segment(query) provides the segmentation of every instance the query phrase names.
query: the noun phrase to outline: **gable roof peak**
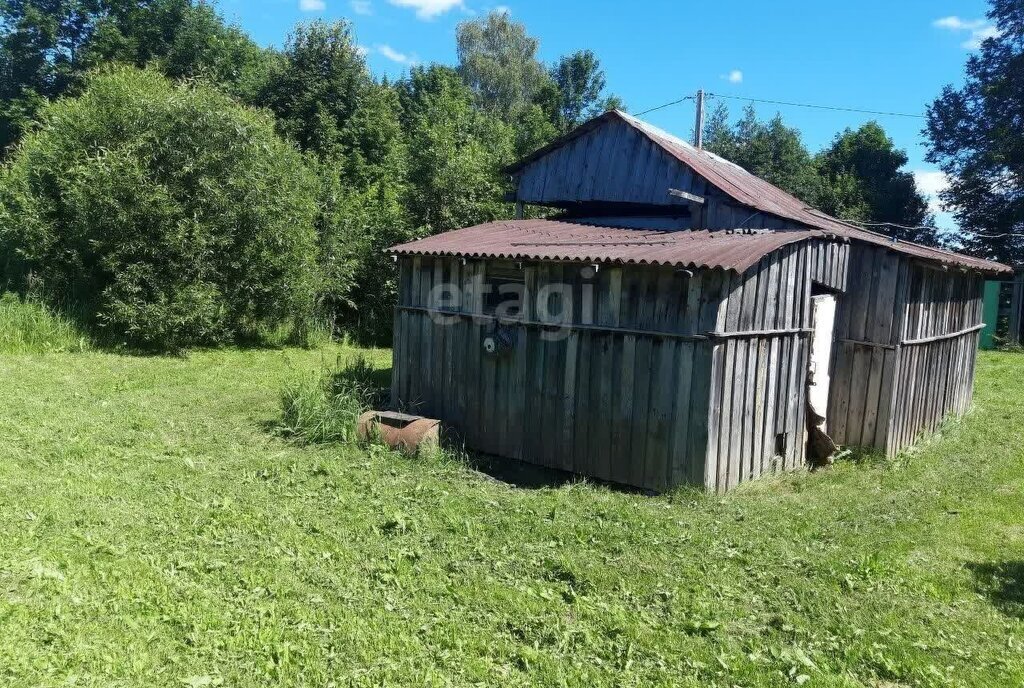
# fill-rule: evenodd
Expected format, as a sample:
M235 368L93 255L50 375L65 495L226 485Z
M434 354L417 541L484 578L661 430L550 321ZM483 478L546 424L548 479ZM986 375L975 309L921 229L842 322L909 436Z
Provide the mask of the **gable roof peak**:
M926 260L999 274L1011 272L1009 267L993 262L962 255L949 251L907 242L894 242L890 237L870 231L849 222L830 216L736 164L706 150L698 148L676 136L620 110L611 110L588 121L506 169L509 174L518 174L527 167L556 150L589 133L614 121L622 122L646 138L679 163L686 166L732 202L756 211L794 222L802 226L820 230L871 244L882 246Z

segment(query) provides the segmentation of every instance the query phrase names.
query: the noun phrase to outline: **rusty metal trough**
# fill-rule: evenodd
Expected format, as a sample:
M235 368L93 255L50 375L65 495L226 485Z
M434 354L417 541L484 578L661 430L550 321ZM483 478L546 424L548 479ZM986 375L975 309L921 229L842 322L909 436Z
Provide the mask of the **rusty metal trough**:
M436 449L440 443L440 421L396 412L369 411L360 417L357 432L361 440L379 440L388 446L399 450L408 455L414 455L423 450Z

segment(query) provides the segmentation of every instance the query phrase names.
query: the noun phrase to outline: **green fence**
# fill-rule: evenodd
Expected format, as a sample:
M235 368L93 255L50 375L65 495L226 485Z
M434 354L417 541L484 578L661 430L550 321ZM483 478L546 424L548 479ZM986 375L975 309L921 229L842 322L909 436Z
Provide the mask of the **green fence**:
M985 326L981 333L980 347L984 350L990 350L996 347L996 337L1000 306L1000 299L1003 283L994 281L985 282L983 320Z

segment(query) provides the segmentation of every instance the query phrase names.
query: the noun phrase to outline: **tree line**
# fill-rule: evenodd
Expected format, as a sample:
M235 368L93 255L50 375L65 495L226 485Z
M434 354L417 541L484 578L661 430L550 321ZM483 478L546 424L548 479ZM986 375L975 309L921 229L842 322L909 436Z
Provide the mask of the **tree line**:
M300 340L316 327L381 343L389 338L396 272L382 249L416 237L512 216L504 167L602 111L625 105L608 91L600 61L592 51L580 50L547 65L538 58L538 41L504 11L464 22L457 27L457 65L416 66L395 82L372 75L349 22L314 22L295 26L282 49L263 48L201 0L0 0L0 287L36 294L119 342L162 348L258 340L283 331ZM818 207L841 217L916 226L931 224L926 204L904 167L906 159L876 122L842 133L827 150L813 156L779 117L764 123L748 108L736 123L721 108L708 120L708 147ZM937 241L929 232L914 229L913 240Z
M800 131L786 125L779 114L767 122L759 121L753 106L747 106L738 122L730 124L727 109L719 103L705 123L704 142L709 150L739 165L815 207L835 217L853 222L892 223L879 229L901 240L936 245L941 244L941 237L933 227L934 217L916 184L913 174L905 170L908 159L906 153L898 148L879 123L871 121L855 130L848 129L836 135L831 144L813 156L801 141Z
M0 265L7 288L32 290L133 344L160 346L212 344L256 337L282 323L285 311L302 317L293 326L298 336L316 319L338 332L380 342L389 336L396 276L382 249L401 241L512 215L501 168L619 101L606 93L604 74L594 53L582 49L547 66L537 58L538 42L504 12L461 24L457 33L459 64L416 67L395 83L373 77L348 22L298 24L280 50L260 47L238 28L227 24L211 3L189 0L7 0L0 2L0 145L7 160L0 181Z

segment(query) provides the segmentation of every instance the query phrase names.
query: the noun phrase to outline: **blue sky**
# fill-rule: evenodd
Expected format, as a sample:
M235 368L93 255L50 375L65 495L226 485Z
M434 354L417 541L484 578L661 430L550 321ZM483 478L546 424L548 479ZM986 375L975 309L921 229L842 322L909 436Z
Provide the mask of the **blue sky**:
M611 1L557 0L405 0L221 0L222 11L264 45L281 45L295 22L319 18L350 18L374 72L399 77L412 63L455 62L455 29L458 22L504 7L540 41L540 58L548 62L576 49L593 49L606 70L610 90L624 98L631 112L639 112L702 89L717 94L919 114L947 83L961 84L965 60L977 41L991 30L985 19L985 0L859 0L853 3L824 0L723 0L699 3L688 0ZM762 118L781 112L787 123L800 129L812 152L821 148L845 127L856 127L873 116L770 105L756 105ZM899 117L877 117L899 146L906 149L922 188L934 193L943 179L924 161L923 120ZM692 102L651 113L644 119L681 136L688 137L694 123ZM743 101L726 101L735 116L743 106ZM939 226L953 227L952 218L940 214Z

